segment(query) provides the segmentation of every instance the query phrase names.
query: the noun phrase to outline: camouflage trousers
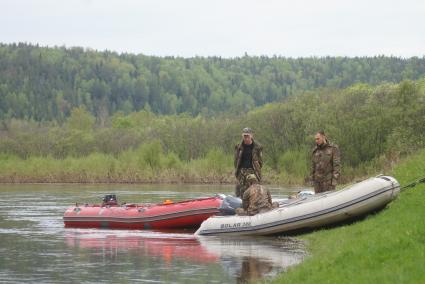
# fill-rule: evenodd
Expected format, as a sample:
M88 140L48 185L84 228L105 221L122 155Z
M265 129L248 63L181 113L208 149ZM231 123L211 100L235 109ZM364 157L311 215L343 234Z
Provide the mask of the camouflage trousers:
M248 181L247 183L246 177L250 174L255 174L254 169L250 168L241 168L236 178L237 178L237 183L235 189L235 196L241 198L242 198L243 194L249 186Z
M319 181L321 182L314 181L314 189L315 193L319 193L329 191L335 190L335 185L332 185L332 180L329 180L325 181Z

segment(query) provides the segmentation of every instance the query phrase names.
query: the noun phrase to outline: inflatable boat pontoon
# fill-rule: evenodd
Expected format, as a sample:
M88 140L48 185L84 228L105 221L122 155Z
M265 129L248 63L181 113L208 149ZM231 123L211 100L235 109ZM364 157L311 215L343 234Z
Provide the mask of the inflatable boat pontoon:
M63 218L65 227L88 228L106 228L129 229L166 229L189 228L198 228L201 223L209 217L215 215L233 215L236 208L241 206L241 199L221 194L212 197L195 199L177 202L173 202L168 200L163 203L155 204L125 204L119 205L114 194L105 196L103 204L90 204L78 205L70 207L65 211Z
M251 216L218 216L210 217L202 223L200 228L196 231L195 235L266 235L277 234L296 230L313 228L335 223L366 214L382 208L388 203L396 197L400 190L400 185L393 177L385 176L377 176L349 186L341 190L326 192L314 195L305 195L282 203L279 207L267 212Z

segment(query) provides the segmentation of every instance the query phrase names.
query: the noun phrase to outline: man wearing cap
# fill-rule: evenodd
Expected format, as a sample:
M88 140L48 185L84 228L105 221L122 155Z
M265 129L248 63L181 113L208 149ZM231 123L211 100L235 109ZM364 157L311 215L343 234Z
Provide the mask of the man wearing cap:
M249 174L246 178L248 185L249 183L249 188L245 191L242 197L242 208L238 208L235 212L239 215L248 215L252 216L253 215L271 210L273 208L271 196L269 190L266 189L259 184L257 178L255 174Z
M235 192L235 196L242 198L244 192L249 186L245 178L250 174L254 174L259 182L261 181L262 155L262 146L258 142L254 141L252 128L245 127L242 132L242 142L235 146L234 163L235 170L235 174L237 181Z

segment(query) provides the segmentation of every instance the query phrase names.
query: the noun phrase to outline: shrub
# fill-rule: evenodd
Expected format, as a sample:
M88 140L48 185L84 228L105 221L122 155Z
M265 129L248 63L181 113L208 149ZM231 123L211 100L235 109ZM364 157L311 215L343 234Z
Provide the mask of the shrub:
M308 153L309 153L307 149L301 149L299 150L290 150L283 153L279 158L279 163L278 161L279 169L279 173L285 172L290 175L294 175L307 177L309 173L309 157Z

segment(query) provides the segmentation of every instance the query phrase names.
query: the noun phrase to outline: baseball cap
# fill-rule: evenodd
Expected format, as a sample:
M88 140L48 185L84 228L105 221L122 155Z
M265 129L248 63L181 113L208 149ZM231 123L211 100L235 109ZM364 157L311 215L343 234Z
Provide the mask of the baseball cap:
M244 127L246 128L243 128L242 133L244 135L252 135L253 133L252 129L248 127Z

